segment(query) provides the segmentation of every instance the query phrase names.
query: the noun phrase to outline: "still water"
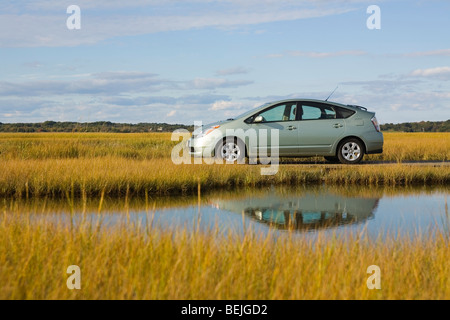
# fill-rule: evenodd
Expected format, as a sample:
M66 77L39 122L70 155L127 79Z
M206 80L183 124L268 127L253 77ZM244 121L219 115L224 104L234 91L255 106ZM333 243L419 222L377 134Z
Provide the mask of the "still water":
M217 230L225 234L243 234L251 230L260 234L264 233L315 236L319 233L323 235L344 235L350 233L364 233L373 238L389 236L426 236L437 231L448 233L450 224L448 205L450 188L397 188L393 189L373 188L314 186L291 188L270 187L261 189L246 189L218 192L207 192L203 190L201 196L144 198L130 196L120 199L104 199L100 205L99 199L79 200L55 200L45 199L22 201L3 199L4 212L11 214L26 214L30 217L78 223L82 218L100 221L104 226L121 224L146 226L150 225L161 230L186 230L187 232Z

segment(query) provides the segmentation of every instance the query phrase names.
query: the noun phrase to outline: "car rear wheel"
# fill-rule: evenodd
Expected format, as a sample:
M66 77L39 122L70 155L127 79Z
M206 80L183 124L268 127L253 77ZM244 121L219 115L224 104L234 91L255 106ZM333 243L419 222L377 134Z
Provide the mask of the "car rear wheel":
M229 163L245 163L245 145L239 139L235 138L226 138L222 143L218 145L215 152L216 158L223 160Z
M363 143L359 140L354 138L350 138L343 141L340 145L338 149L337 155L340 162L344 164L356 164L361 162L363 158L365 152L365 148Z

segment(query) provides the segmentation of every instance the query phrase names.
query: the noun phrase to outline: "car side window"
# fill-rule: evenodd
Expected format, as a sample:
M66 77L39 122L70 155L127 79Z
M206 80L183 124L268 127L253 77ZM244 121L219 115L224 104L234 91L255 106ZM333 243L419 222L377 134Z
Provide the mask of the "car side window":
M337 118L344 119L348 118L354 114L355 114L355 111L343 108L335 107L337 114Z
M262 112L258 114L263 117L263 121L261 122L275 122L290 121L294 121L296 116L296 103L284 103L286 104L281 104L262 111Z
M303 111L302 120L312 120L319 119L321 115L321 113L320 109L314 106L310 106L304 105L302 107Z
M321 108L322 115L321 116L321 117L327 119L334 119L336 118L336 114L335 110L332 109L334 108L327 106L325 106Z
M334 109L330 106L322 105L313 105L303 104L302 107L302 111L301 120L309 120L330 119L335 119L336 117L336 113Z

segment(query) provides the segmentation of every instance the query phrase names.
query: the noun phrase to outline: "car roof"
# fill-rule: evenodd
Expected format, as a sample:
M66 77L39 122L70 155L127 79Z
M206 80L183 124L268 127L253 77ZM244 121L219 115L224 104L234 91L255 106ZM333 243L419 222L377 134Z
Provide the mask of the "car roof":
M280 103L291 102L296 102L300 101L307 102L313 102L317 103L328 104L334 106L345 108L352 110L356 112L367 112L371 114L375 114L373 112L369 112L366 108L354 105L345 105L340 103L329 101L314 99L295 98L293 99L292 98L288 99L278 100L274 101L265 103L254 109L247 111L250 112L258 112L266 108ZM244 115L247 116L247 113Z
M286 99L274 101L268 103L264 105L265 107L280 103L287 102L298 102L296 101L312 102L328 104L351 109L355 111L362 111L360 110L366 111L367 109L366 108L354 105L347 105L335 102L322 100L314 99L308 99L298 98L294 99L290 98L292 99Z

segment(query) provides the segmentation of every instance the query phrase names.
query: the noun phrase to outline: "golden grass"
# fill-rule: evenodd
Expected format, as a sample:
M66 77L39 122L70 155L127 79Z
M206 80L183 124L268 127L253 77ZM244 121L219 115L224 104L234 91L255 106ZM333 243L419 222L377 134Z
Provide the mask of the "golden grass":
M222 234L218 229L202 233L189 233L182 229L172 232L164 232L154 229L131 225L106 228L88 222L75 226L48 221L44 218L32 220L28 214L12 215L5 213L0 222L0 299L450 299L449 235L440 233L428 238L410 238L377 240L369 239L362 235L350 235L346 241L336 238L326 239L320 235L316 241L286 236L277 239L271 235L262 237L250 231L243 236ZM81 269L81 290L69 290L66 286L67 275L66 270L69 265L78 265ZM381 269L381 290L369 290L366 285L367 277L366 270L369 265L378 265Z
M171 133L150 133L128 134L102 133L0 133L0 160L15 159L56 159L79 158L112 157L128 159L141 159L170 158L171 150L177 142L171 140ZM388 132L384 134L385 141L383 154L366 156L365 160L369 161L373 160L394 161L398 162L407 161L448 161L450 157L450 133L394 133ZM305 158L304 161L323 162L323 157L316 158Z
M130 134L100 133L0 133L0 160L17 159L66 159L106 157L106 156L127 159L139 159L170 158L171 150L176 143L170 140L171 133Z
M206 190L239 186L261 186L271 184L295 185L313 183L396 186L397 185L413 185L448 184L450 180L450 167L417 166L401 165L405 160L429 160L444 161L448 160L450 151L450 133L385 133L385 153L381 156L368 156L367 159L380 159L394 161L398 164L389 165L337 166L326 167L300 164L292 165L280 165L279 172L274 176L261 176L261 166L199 165L174 165L170 159L171 150L177 142L171 141L169 133L131 134L80 133L20 134L2 133L0 137L0 195L37 196L49 195L60 196L69 193L92 195L104 194L114 196L123 194L127 191L143 194L163 194L194 193L199 180Z
M374 160L395 161L399 162L408 161L446 161L450 160L450 132L434 133L393 133L389 132L384 134L385 141L383 154L369 156L368 159Z
M423 185L450 183L450 166L437 167L429 166L413 166L401 164L327 167L311 165L280 165L277 175L265 176L260 174L261 166L247 165L174 165L170 159L137 160L109 158L77 159L17 160L2 161L2 170L0 174L0 195L35 196L64 196L68 193L97 195L103 192L107 195L116 196L130 192L144 195L146 191L150 194L170 194L195 193L199 181L205 191L220 188L234 188L238 186L261 186L273 184L292 185L328 183L328 184L387 185L393 186L418 184Z
M260 236L249 231L243 236L230 233L224 234L220 229L191 233L183 229L172 232L131 224L108 227L87 221L75 226L49 218L45 213L99 207L104 214L115 207L114 197L137 199L133 194L146 198L161 194L195 194L200 181L203 193L213 190L255 186L324 184L346 187L346 192L363 196L391 192L379 190L377 186L389 186L390 190L400 185L412 186L441 184L446 191L450 181L450 166L413 166L400 163L411 160L447 161L450 157L449 134L386 134L385 155L367 157L398 162L390 165L331 166L303 164L281 166L276 176L260 176L261 166L199 165L174 165L170 159L170 150L177 143L170 141L170 134L0 134L0 196L28 198L31 203L23 206L11 199L2 198L0 224L0 299L450 299L449 233L438 233L429 237L374 240L360 235L349 235L348 239L326 238L320 234L317 242L287 235L280 238ZM66 288L68 265L80 265L82 289L73 291ZM367 267L375 264L381 267L381 290L367 290ZM144 203L140 201L126 203L131 208L145 208L151 214L152 207L166 206L164 200L154 198ZM56 210L46 208L45 196L53 196L63 202ZM190 196L177 201L176 205L193 205L195 197ZM102 206L89 197L101 195ZM372 186L369 192L360 186Z

